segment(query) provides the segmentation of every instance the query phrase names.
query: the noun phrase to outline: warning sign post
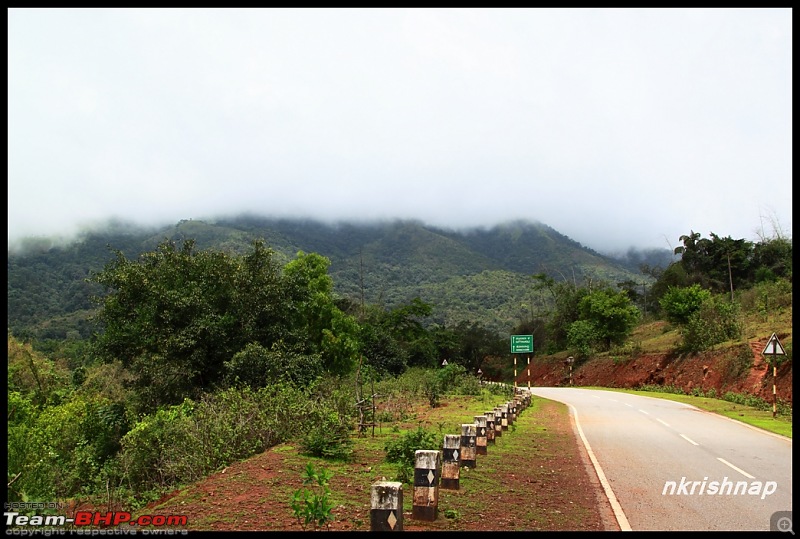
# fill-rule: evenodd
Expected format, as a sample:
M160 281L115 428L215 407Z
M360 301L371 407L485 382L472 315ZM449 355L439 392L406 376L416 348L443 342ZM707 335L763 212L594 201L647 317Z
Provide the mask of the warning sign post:
M777 413L777 383L776 385L778 356L784 356L786 355L785 351L776 334L774 331L762 352L762 354L767 362L772 363L773 369L773 417L776 417Z

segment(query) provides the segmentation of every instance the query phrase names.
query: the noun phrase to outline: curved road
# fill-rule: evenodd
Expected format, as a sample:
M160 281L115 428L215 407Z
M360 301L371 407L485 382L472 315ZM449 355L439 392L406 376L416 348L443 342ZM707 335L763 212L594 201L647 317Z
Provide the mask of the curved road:
M555 387L531 387L531 394L568 404L579 435L586 446L623 530L687 530L768 531L773 513L792 510L792 440L688 405L668 400L610 391Z

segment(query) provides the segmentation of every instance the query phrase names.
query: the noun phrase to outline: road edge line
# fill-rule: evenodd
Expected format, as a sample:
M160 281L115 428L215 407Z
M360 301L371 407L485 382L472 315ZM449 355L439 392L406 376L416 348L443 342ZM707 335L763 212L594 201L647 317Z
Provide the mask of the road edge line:
M572 412L575 422L576 427L583 443L610 504L621 531L633 531L611 487L584 434L579 422L577 409L569 403L569 407Z

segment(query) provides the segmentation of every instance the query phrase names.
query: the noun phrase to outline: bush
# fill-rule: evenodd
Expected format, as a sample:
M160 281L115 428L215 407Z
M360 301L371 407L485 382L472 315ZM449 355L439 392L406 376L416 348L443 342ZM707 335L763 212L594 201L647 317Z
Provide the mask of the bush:
M310 425L309 429L303 436L301 440L301 447L308 455L335 460L350 460L352 453L352 447L353 443L350 437L350 427L341 421L339 415L334 411L329 411L317 414L318 418Z
M387 462L399 464L398 473L398 481L409 483L413 481L413 471L415 467L416 450L439 450L441 446L439 442L439 436L435 433L418 426L416 430L408 432L399 438L395 440L388 442L385 447Z
M682 351L691 353L707 350L715 345L725 341L740 338L742 333L742 324L739 318L740 307L738 303L730 303L723 295L710 298L703 302L700 309L691 314L685 326L680 347Z
M659 301L660 306L667 320L673 324L682 325L689 323L690 317L699 310L705 301L711 298L711 293L707 290L701 288L697 283L689 287L669 287L667 291Z
M204 396L201 401L196 403L187 399L180 405L163 408L139 421L123 438L120 460L127 483L139 493L197 480L237 460L243 459L300 434L306 425L318 419L311 415L309 400L305 391L289 385L278 384L255 391L248 388L226 390Z
M758 312L766 316L771 312L777 309L791 308L792 304L792 284L790 280L784 279L778 279L774 281L760 282L751 288L738 293L738 298L744 309Z
M291 383L301 387L309 385L313 380L322 375L323 369L322 360L319 355L303 355L289 351L269 350L257 343L250 343L242 350L234 355L230 361L224 362L226 385L237 386L249 386L253 388L259 388L281 381Z

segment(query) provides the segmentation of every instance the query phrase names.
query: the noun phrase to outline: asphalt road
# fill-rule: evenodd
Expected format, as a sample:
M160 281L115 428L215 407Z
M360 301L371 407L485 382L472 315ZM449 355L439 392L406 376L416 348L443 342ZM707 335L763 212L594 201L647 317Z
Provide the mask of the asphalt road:
M623 530L681 531L769 531L771 518L777 511L792 511L792 440L685 404L668 400L609 391L558 387L532 387L532 394L569 405L579 435L585 444Z

